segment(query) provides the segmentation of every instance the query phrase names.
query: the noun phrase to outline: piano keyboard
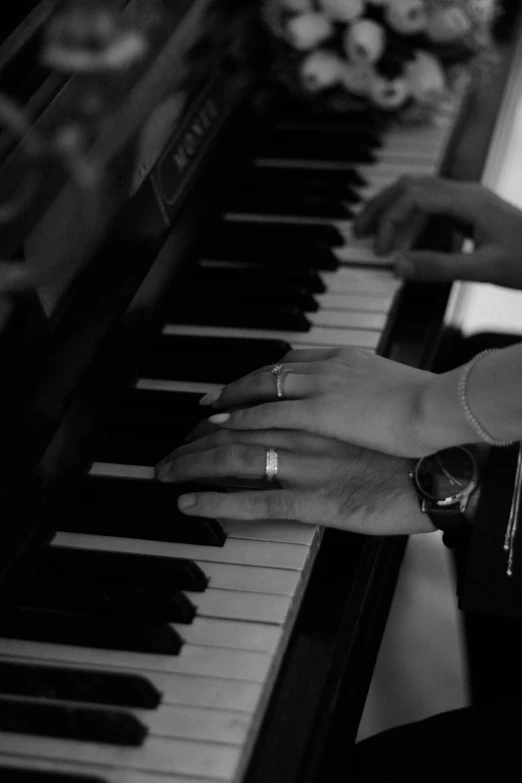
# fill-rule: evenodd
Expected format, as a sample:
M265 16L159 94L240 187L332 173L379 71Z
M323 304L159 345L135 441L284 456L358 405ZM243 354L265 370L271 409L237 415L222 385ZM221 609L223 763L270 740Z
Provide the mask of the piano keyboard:
M76 511L64 521L50 548L48 564L32 573L6 628L0 632L0 780L6 783L207 783L242 781L320 541L321 529L294 523L242 524L225 520L214 523L182 520L175 506L176 488L154 483L153 467L204 414L197 404L199 396L258 366L276 361L289 347L354 346L376 351L399 285L389 268L390 258L375 257L369 244L351 237L351 219L358 204L405 173L436 173L451 124L451 111L434 127L393 129L376 148L370 164L350 160L350 128L344 138L348 159L318 160L305 154L315 133L289 119L281 119L270 142L254 159L249 174L208 242L186 290L172 305L161 336L145 358L142 373L128 399L102 423L103 434ZM303 137L294 157L277 143L289 130ZM330 190L335 193L335 215L313 212ZM338 174L355 183L345 201ZM107 688L97 688L95 676L107 676ZM59 684L72 671L76 687ZM304 187L287 186L293 175ZM159 696L145 701L142 692ZM12 665L23 667L14 677Z

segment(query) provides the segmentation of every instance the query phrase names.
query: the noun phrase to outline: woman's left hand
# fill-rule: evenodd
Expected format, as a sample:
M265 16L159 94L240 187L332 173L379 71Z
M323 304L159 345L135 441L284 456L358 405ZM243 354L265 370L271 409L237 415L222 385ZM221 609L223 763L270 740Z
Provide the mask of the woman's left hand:
M203 405L210 405L217 411L229 411L211 417L211 421L226 429L252 430L277 428L302 430L391 454L410 457L422 456L437 449L424 441L421 426L422 401L425 390L433 374L379 357L361 349L341 348L291 351L280 362L284 369L282 384L283 398L277 399L276 380L270 367L264 367L224 387L219 396L209 395L201 401Z

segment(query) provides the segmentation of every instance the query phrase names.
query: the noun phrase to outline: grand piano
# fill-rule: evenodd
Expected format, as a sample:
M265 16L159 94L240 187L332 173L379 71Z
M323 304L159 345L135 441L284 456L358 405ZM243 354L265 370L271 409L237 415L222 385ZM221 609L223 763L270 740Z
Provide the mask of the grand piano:
M153 467L202 417L199 396L281 355L291 346L357 345L415 366L430 367L447 332L449 286L400 285L390 270L390 262L350 235L350 218L360 202L403 173L437 173L479 179L503 108L504 87L517 65L515 24L499 25L499 57L487 84L473 79L430 126L407 128L367 109L340 116L312 110L281 91L272 78L271 59L254 1L204 0L114 2L127 30L147 31L143 54L129 69L99 83L101 110L88 101L91 83L41 57L49 27L66 6L54 0L29 1L6 13L0 56L0 89L26 108L39 140L55 140L54 154L42 154L7 125L0 135L0 244L11 268L28 268L36 283L13 296L0 338L2 393L0 599L0 779L6 783L256 783L324 783L350 771L350 757L405 546L405 538L381 539L286 523L239 525L229 520L185 520L174 505L182 489L153 482ZM458 238L455 228L437 220L418 227L414 242L449 248ZM71 162L63 151L79 121L89 129L82 156Z

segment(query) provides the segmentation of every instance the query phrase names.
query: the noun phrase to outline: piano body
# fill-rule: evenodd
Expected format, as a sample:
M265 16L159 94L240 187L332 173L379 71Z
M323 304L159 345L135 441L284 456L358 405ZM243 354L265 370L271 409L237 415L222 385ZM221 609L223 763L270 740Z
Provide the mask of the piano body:
M450 288L399 284L384 261L350 236L351 207L402 173L442 173L478 177L501 104L502 89L493 89L486 106L473 88L433 126L406 129L364 112L342 118L312 113L274 90L254 4L233 0L116 1L123 17L148 33L150 46L140 62L102 88L109 111L90 138L90 157L103 165L104 177L92 191L84 192L53 159L45 162L32 199L0 227L3 257L28 264L42 280L35 293L21 294L0 341L2 359L0 709L0 780L30 783L205 783L217 781L325 783L350 766L350 756L406 540L370 538L294 524L240 525L225 521L184 520L174 507L180 489L153 483L152 468L202 417L198 396L256 367L277 360L289 346L357 345L417 366L429 366L437 346ZM72 118L85 85L80 73L68 78L37 63L43 27L62 6L53 0L34 1L14 12L0 54L0 88L28 107L35 127L45 136ZM0 137L0 203L15 202L33 162L22 143L6 131ZM435 221L424 226L418 242L451 244L452 228ZM479 128L481 154L466 159L469 116ZM494 77L501 86L512 64L507 41Z

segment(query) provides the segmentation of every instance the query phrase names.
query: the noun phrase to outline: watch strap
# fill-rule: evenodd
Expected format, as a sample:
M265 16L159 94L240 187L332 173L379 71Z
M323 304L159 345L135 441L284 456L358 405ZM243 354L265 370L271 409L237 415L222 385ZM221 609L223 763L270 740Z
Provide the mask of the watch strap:
M423 502L421 500L421 508L429 517L435 527L445 532L457 533L466 529L469 525L469 523L461 511L459 507L452 506L442 507Z

